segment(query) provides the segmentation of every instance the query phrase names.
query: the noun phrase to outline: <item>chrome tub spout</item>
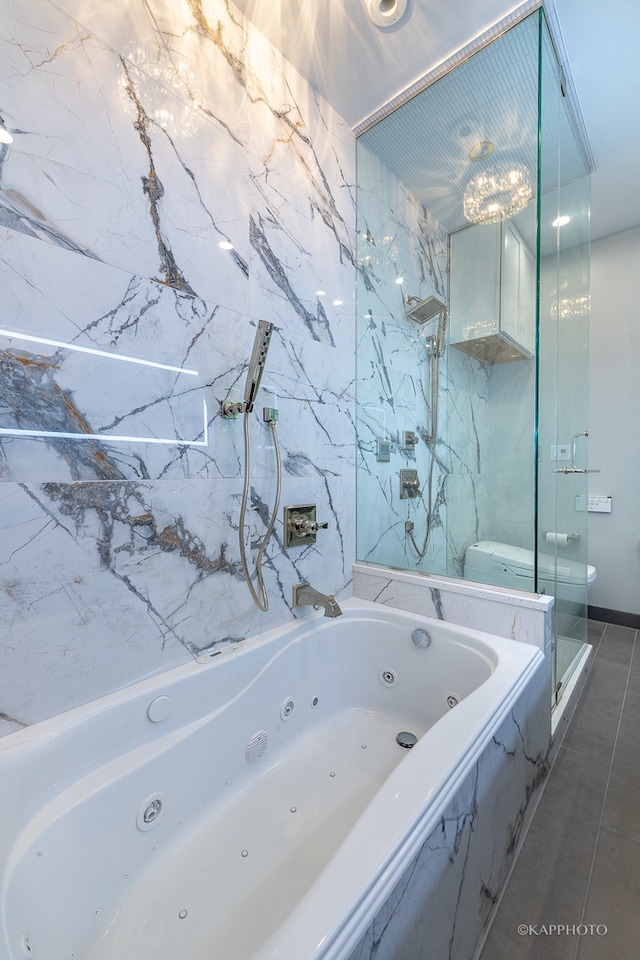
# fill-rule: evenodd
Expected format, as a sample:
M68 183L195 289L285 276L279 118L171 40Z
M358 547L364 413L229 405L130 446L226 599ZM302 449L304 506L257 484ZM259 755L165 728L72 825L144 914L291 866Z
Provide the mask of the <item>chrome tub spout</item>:
M307 582L302 582L293 586L292 593L292 606L295 607L310 605L323 607L324 611L324 616L334 618L340 616L342 612L333 595L325 595L315 589Z

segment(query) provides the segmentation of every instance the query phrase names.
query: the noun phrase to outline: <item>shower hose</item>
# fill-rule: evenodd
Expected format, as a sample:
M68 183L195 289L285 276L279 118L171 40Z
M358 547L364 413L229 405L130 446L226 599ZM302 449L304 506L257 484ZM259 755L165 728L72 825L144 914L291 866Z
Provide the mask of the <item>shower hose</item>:
M425 503L423 495L419 495L425 507L426 519L426 531L422 549L419 548L414 537L412 529L406 529L412 545L420 560L424 559L428 550L432 524L432 498L433 472L435 457L435 452L432 446L428 475L427 490L427 502Z
M250 410L246 408L243 415L244 457L244 479L238 531L240 554L243 572L252 598L259 609L266 613L269 607L269 602L263 579L262 568L263 555L273 530L279 506L281 490L281 461L275 419L268 419L273 438L276 463L276 492L274 506L266 532L258 550L254 566L258 587L257 591L254 585L252 575L248 567L245 544L245 519L250 483L250 461L249 416Z

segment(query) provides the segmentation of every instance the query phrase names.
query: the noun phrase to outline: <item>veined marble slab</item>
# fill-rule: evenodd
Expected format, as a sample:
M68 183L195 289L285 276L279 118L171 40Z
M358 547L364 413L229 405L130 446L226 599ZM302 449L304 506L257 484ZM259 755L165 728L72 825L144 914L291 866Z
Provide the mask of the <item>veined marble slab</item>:
M291 585L304 579L339 597L350 593L355 536L353 511L355 466L353 320L355 208L355 144L349 127L226 0L118 0L108 7L94 2L35 0L27 12L6 8L0 16L0 114L15 142L0 146L0 267L3 289L0 408L0 610L0 729L7 731L91 699L225 642L234 642L291 618ZM313 547L284 551L281 507L263 565L271 606L265 615L254 606L241 573L238 530L243 464L242 422L222 419L219 406L226 399L241 399L258 319L272 320L275 329L255 412L251 415L252 465L245 537L251 560L266 529L275 496L275 454L271 432L262 421L261 406L277 407L283 474L281 505L317 502L318 518L330 524Z

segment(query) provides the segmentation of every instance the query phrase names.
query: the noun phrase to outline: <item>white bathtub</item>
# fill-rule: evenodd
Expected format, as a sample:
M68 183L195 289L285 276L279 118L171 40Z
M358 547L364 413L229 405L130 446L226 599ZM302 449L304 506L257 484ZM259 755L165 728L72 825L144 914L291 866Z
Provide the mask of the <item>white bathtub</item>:
M7 960L188 960L328 960L347 956L435 824L475 760L543 659L536 647L352 599L336 621L316 615L226 649L202 663L191 663L0 740L1 956ZM419 625L429 629L433 641L427 649L415 647L410 634ZM419 739L411 750L395 743L399 731L413 732Z

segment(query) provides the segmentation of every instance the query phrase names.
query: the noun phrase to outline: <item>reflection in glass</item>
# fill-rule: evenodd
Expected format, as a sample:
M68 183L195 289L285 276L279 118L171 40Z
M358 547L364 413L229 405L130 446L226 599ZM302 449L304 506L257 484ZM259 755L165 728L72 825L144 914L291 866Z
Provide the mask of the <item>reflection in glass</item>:
M584 478L557 474L549 453L586 427L586 316L588 305L589 162L561 84L561 73L542 10L538 10L360 135L357 141L358 336L357 343L357 553L360 560L491 583L511 589L548 592L556 598L554 628L557 649L566 636L581 640L586 610L586 513L576 516L575 499ZM418 304L434 296L446 305L446 336L436 370L426 345L438 334L438 319L412 324L395 281L401 275L404 288ZM551 225L560 216L572 218L560 229ZM423 530L429 530L425 552L421 549ZM408 495L406 477L418 479ZM409 433L418 439L414 445L403 441Z

